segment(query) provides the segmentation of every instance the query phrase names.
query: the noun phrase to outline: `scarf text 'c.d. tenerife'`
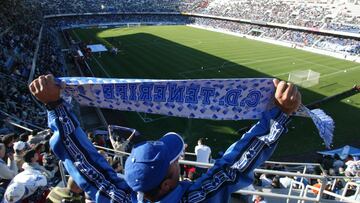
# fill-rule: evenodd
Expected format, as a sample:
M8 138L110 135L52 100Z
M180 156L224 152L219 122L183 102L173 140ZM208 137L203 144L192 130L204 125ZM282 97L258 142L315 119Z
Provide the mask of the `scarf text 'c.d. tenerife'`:
M82 105L121 110L128 111L132 111L181 117L218 120L229 120L260 119L264 111L274 106L274 94L275 88L271 78L251 78L229 79L202 79L180 80L126 79L97 78L85 77L64 77L57 79L63 89L62 93L64 97L71 97ZM311 111L302 105L294 115L301 116L311 117L318 129L327 147L329 147L332 141L334 126L333 120L320 109L316 109Z

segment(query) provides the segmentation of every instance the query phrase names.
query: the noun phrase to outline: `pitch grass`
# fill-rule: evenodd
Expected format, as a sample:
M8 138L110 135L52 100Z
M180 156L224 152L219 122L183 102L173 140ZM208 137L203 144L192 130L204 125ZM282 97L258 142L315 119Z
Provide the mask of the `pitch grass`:
M94 29L79 29L71 31L74 39L80 39L88 44L102 43L108 47L117 47L120 51L117 56L109 53L95 54L89 62L93 71L97 77L170 79L189 78L226 78L249 77L276 77L286 80L289 72L296 70L305 70L309 69L321 73L320 83L308 89L301 89L304 105L315 100L341 92L350 88L355 84L359 84L360 78L360 64L346 61L298 50L210 31L183 26L146 26L134 28ZM255 121L219 121L188 119L147 115L141 115L131 112L125 112L120 115L125 119L124 125L138 129L144 135L150 138L157 138L169 131L179 132L189 145L188 151L193 151L197 139L201 137L207 137L209 147L211 145L213 158L217 156L217 152L226 150L229 145L239 138L247 126L251 126ZM334 118L336 124L334 148L347 144L360 147L360 94L334 101L321 106L325 111ZM289 133L283 137L273 158L277 159L295 155L308 154L325 148L314 126L308 118L294 118L289 127ZM145 116L154 119L150 122L144 122ZM309 161L314 159L311 157L304 157Z

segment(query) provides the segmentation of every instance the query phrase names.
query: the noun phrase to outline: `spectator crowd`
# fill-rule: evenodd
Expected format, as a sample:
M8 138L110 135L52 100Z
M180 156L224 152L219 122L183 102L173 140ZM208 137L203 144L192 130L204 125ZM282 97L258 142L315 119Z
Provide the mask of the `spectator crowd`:
M159 0L150 1L146 0L136 1L132 0L120 1L113 0L109 1L96 1L92 0L78 1L72 0L64 2L59 0L43 0L39 2L44 14L82 13L111 12L182 12L202 14L224 17L229 17L254 21L276 23L293 25L312 28L324 28L332 30L336 30L348 32L359 33L360 31L359 21L360 17L356 8L358 4L348 4L333 2L325 4L323 3L314 3L282 1L273 0L269 1L265 0L256 1L244 0L231 1L227 0L187 0L181 1Z
M78 186L70 177L64 184L59 168L59 162L49 147L49 140L52 134L50 130L44 130L44 131L2 134L0 137L0 197L6 202L60 202L65 200L75 202L79 202L92 201ZM342 159L337 153L333 156L326 156L322 157L317 160L322 166L307 165L307 174L322 175L326 175L327 179L324 183L319 179L303 178L300 176L283 176L255 173L255 178L253 185L255 189L269 188L274 190L281 189L299 189L299 185L293 183L295 181L318 188L320 188L322 184L326 184L325 189L341 195L347 182L351 182L360 183L360 162L359 157L354 157L350 155ZM103 148L98 151L104 157L117 173L119 177L124 177L124 161L127 157L122 153L115 152L110 149L120 150L124 152L129 152L134 144L142 141L140 133L134 129L116 126L117 128L109 128L109 133L88 132L88 138L93 144ZM186 145L181 159L190 160L195 160L202 163L214 163L215 161L212 156L211 146L206 146L206 139L200 138L194 149L194 154L185 152L193 152ZM196 167L188 165L181 165L180 180L194 181L207 171L207 167ZM270 170L293 172L300 174L303 170L304 165L295 166L293 165L266 163L262 168ZM350 185L347 189L346 196L350 197L355 194L356 188ZM254 201L259 198L266 202L266 197L258 196L253 196ZM335 198L325 194L322 198L331 199ZM312 193L316 195L319 191L312 188ZM222 156L222 152L215 156L215 158ZM116 133L114 129L118 130Z

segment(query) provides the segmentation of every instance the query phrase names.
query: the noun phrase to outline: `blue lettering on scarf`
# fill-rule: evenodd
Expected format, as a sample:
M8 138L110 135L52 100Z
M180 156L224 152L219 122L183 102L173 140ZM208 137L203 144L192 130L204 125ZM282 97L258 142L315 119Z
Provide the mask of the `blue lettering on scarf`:
M198 99L197 98L200 88L200 86L198 85L192 85L194 86L187 87L186 90L185 103L197 104L198 103Z
M247 96L245 97L241 103L241 106L245 106L245 104L250 107L255 107L259 104L261 96L261 92L256 90L252 90L254 91L249 92Z
M155 85L152 83L145 83L141 84L102 84L103 93L105 99L115 99L115 95L118 99L136 101L173 102L194 104L198 104L200 99L203 105L208 105L212 102L217 102L218 100L218 105L225 105L237 107L256 107L259 103L262 95L260 91L256 90L250 91L247 96L239 101L243 90L241 89L231 89L227 91L225 95L218 99L219 93L216 93L216 88L206 87L201 87L198 85L191 84L188 86L178 86L177 84L171 83L167 85ZM80 94L86 94L85 88L81 86L77 88ZM215 97L214 100L211 102L211 97ZM167 92L167 87L169 92Z
M129 100L135 101L137 100L136 93L137 84L129 84L129 88L130 92Z
M152 96L151 96L153 85L154 84L143 84L139 86L139 96L138 100L143 101L152 101Z
M114 88L113 84L103 84L102 87L105 100L106 99L114 99Z
M200 94L203 98L202 104L210 104L210 97L215 95L215 88L203 87L202 86L200 93Z
M115 94L117 97L121 97L119 98L123 100L128 100L127 93L127 84L115 84Z
M225 98L225 103L230 106L238 106L238 100L241 95L242 90L240 89L233 89L231 90L230 90L226 93Z
M169 84L169 96L167 100L169 102L183 102L184 100L184 94L185 86L178 86L175 84Z
M156 102L165 102L166 100L166 87L168 86L164 85L154 85L154 96L153 101Z

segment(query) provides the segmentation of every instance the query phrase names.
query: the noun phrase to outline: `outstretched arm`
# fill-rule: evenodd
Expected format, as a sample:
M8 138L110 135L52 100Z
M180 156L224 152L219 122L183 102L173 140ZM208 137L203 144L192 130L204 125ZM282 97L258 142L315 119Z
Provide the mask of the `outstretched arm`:
M253 170L269 159L274 151L280 137L286 130L286 124L288 123L290 114L297 110L301 102L301 96L296 87L292 84L282 81L274 80L274 86L276 87L275 98L276 107L267 112L264 112L262 119L247 132L243 135L241 139L230 146L221 159L217 160L214 166L206 174L202 176L189 188L188 193L184 196L184 200L191 202L199 202L206 199L210 201L219 202L227 202L230 194L253 183Z
M136 132L136 131L134 128L131 134L127 139L127 141L131 141L131 139L135 136Z
M109 137L112 145L115 150L119 149L118 148L118 144L119 145L115 138L114 137L113 130L111 125L108 126Z
M60 87L55 84L52 74L45 76L41 76L30 84L29 88L31 92L36 98L47 106L48 110L48 117L49 127L55 132L50 141L50 145L55 154L62 160L68 172L79 186L94 200L109 202L113 199L119 202L127 202L130 200L129 189L125 181L117 177L116 173L102 156L97 151L87 137L84 131L82 130L76 117L67 106L60 98Z

